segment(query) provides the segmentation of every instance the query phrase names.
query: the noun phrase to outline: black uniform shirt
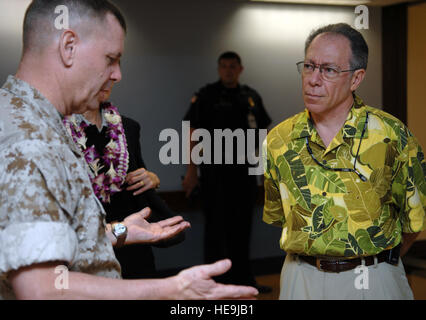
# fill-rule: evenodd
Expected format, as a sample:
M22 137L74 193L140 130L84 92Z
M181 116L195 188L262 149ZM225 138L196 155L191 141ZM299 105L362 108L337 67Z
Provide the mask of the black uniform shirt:
M246 129L250 128L248 119L250 111L254 115L257 124L257 128L264 129L272 122L264 107L260 95L253 89L245 85L240 85L236 88L227 88L219 81L201 88L198 93L194 96L189 110L184 119L191 122L191 128L204 128L208 130L229 128L232 130L239 128Z
M237 129L243 129L245 133L245 137L247 137L246 129L265 129L272 122L266 111L260 96L255 90L246 85L239 85L235 88L226 88L221 81L217 81L202 88L195 95L192 100L190 107L184 118L185 121L190 121L190 127L195 129L202 128L206 129L210 132L212 139L212 152L214 152L213 143L214 129L230 129L234 131ZM241 158L236 154L237 148L234 142L234 165L236 162L236 157ZM258 136L258 132L256 132L256 137ZM225 150L223 145L223 154Z

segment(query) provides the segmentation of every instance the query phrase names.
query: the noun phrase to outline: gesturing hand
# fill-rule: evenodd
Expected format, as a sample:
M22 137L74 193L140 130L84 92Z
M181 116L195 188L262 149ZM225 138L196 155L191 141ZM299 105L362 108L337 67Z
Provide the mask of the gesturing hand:
M172 238L182 231L190 227L190 223L184 220L181 216L177 216L154 223L150 223L146 220L152 211L148 208L144 208L144 209L125 218L123 222L128 227L128 233L125 244L148 243L154 243Z
M193 299L197 300L206 299L254 299L258 292L256 288L248 286L230 285L221 284L214 281L211 277L220 275L228 271L231 266L231 262L229 259L225 259L212 264L197 266L184 270L174 277L178 284L181 296L178 299Z

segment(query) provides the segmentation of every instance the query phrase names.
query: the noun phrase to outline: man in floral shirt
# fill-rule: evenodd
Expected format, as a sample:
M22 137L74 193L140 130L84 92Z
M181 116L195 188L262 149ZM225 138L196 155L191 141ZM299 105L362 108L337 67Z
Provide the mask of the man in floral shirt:
M305 48L305 60L296 64L302 76L305 111L286 120L271 130L264 145L265 181L265 191L264 222L283 227L280 246L288 254L282 270L280 299L413 299L399 256L405 254L419 232L425 229L426 184L425 179L426 166L423 153L417 141L410 132L399 120L380 110L368 106L354 93L364 78L367 66L368 48L361 34L346 24L336 24L327 26L314 31L307 40ZM361 287L356 282L361 273L359 265L364 265L364 282Z

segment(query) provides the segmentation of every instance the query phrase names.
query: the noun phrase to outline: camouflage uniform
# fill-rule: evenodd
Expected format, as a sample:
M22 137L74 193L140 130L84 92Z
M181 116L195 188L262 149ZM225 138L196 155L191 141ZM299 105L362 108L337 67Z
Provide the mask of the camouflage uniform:
M67 133L59 113L39 92L28 84L14 77L10 76L0 92L0 187L0 299L14 299L14 294L7 276L9 272L25 266L52 261L62 261L68 265L68 270L113 278L120 278L120 266L114 255L111 243L105 234L105 212L92 190L87 171L87 166L81 153Z

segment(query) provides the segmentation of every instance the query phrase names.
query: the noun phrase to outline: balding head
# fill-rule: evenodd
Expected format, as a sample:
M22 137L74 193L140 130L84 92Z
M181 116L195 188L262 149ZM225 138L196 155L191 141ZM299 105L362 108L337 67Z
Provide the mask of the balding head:
M361 33L347 24L343 23L339 23L337 24L332 24L325 26L319 28L315 30L310 34L305 43L305 55L308 50L310 46L314 39L320 35L324 34L339 35L345 37L349 41L351 52L350 65L351 69L362 69L366 70L368 62L368 46L364 38Z
M55 22L59 15L56 11L57 6L67 6L69 17L69 28L74 30L82 37L90 37L95 29L95 26L102 27L108 14L113 15L126 33L126 23L124 18L118 9L111 3L105 0L33 0L26 12L24 21L23 34L23 54L32 53L39 53L51 45L58 39L63 31L56 28Z

